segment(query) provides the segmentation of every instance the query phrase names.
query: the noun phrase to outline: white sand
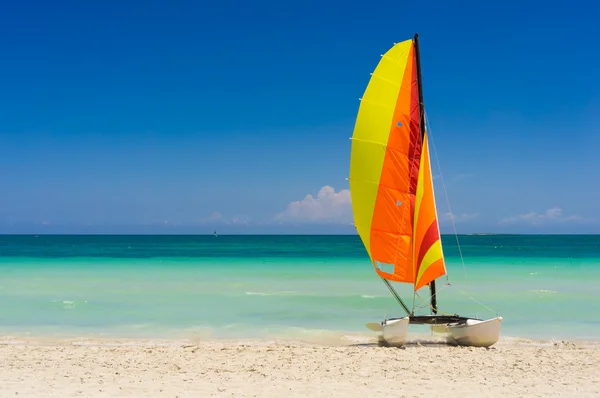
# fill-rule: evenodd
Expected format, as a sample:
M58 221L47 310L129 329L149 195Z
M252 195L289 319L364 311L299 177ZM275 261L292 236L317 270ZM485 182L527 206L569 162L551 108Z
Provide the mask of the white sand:
M0 396L49 397L94 397L98 396L173 397L235 396L276 397L464 397L502 397L555 396L600 397L600 343L501 341L491 349L438 346L410 346L403 349L379 347L375 345L349 346L278 342L212 341L208 342L75 340L68 341L12 340L7 338L0 341Z

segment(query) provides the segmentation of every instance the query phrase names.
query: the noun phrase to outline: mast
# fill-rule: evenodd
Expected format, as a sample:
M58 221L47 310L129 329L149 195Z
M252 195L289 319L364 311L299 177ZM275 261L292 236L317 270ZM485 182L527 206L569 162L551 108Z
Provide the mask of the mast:
M420 62L420 54L418 37L418 33L415 33L413 41L414 41L416 59L417 77L419 96L419 108L421 120L420 121L420 128L422 144L424 142L425 130L425 120L424 105L422 87L421 67ZM436 291L435 280L432 280L429 285L430 285L431 299L431 306L434 314L437 314L437 304Z

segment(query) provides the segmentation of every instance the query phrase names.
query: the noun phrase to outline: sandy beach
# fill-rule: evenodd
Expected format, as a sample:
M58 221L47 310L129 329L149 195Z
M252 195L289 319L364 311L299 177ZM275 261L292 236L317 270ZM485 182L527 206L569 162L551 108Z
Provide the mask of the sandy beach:
M265 397L385 397L429 397L434 396L455 397L474 396L481 397L566 396L591 397L600 396L600 344L591 342L503 340L490 349L414 344L401 349L380 347L376 344L334 345L280 341L195 341L78 339L64 340L17 339L13 337L1 340L0 351L2 375L0 382L0 396L49 397L118 397L122 396L167 397L234 396Z

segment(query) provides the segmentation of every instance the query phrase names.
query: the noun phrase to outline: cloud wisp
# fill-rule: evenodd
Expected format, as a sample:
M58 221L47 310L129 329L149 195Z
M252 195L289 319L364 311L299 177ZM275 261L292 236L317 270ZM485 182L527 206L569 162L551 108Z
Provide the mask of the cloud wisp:
M535 212L530 212L501 219L499 223L502 225L519 224L537 225L562 223L579 222L585 221L580 215L565 215L560 207L556 206L541 213Z
M250 223L250 218L242 215L238 216L230 217L226 217L222 215L219 211L215 211L206 217L204 217L199 220L199 224L206 225L217 225L221 224L226 225L246 225Z
M441 221L451 222L458 223L466 222L477 218L479 217L479 213L468 213L454 214L450 212L446 212L443 217Z
M309 193L301 200L294 201L288 204L285 210L276 216L275 220L279 222L314 223L323 223L350 224L353 220L350 193L349 189L343 189L337 192L333 187L326 185L321 188L315 197Z
M350 193L348 189L344 189L337 191L331 186L326 185L319 190L316 196L308 193L303 199L289 203L284 211L280 213L274 218L276 222L313 223L353 224L353 217ZM441 222L449 222L462 223L470 221L479 217L479 213L469 213L453 214L449 212L439 216Z

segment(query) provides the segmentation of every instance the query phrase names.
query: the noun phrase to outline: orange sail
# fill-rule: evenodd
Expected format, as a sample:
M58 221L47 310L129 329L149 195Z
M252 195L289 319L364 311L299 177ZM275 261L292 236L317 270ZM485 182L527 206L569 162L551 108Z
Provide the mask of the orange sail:
M373 74L362 98L353 134L350 167L350 187L355 225L378 275L388 280L413 284L416 290L446 273L437 218L426 134L421 128L422 114L419 87L416 50L412 39L397 44L383 55Z

